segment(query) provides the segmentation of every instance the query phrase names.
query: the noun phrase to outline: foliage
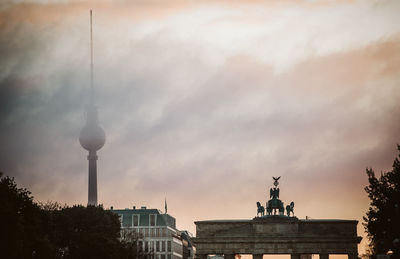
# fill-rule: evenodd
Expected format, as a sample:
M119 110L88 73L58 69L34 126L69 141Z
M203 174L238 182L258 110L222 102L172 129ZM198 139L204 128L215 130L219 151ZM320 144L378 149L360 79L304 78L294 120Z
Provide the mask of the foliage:
M0 249L2 258L41 258L45 258L101 259L113 258L117 259L146 258L151 254L138 248L139 237L130 235L121 236L120 222L117 214L110 211L104 210L102 206L91 206L85 207L81 205L70 207L54 202L36 203L29 191L23 188L18 188L13 178L5 177L0 172Z
M143 250L143 246L141 240L143 237L138 234L135 230L131 229L123 229L121 232L121 241L122 247L121 252L120 254L121 258L130 259L141 259L152 258L153 252L149 247L147 250Z
M41 210L37 204L33 202L33 198L30 192L24 188L18 188L13 178L7 177L2 177L2 173L0 173L0 221L1 253L7 258L31 258L36 256L47 257L54 248L52 246L45 231L45 227L47 220L46 212Z
M94 258L113 258L114 253L119 249L119 239L120 223L117 215L109 211L104 210L101 206L90 206L86 207L79 205L71 207L65 207L59 210L49 211L52 215L52 219L54 225L51 232L52 239L60 249L65 258L83 258L87 259Z
M371 250L373 254L385 254L390 250L394 252L394 256L399 256L400 242L400 215L399 211L400 203L400 156L394 160L392 171L382 173L378 180L374 172L370 167L366 171L368 177L369 185L365 189L371 201L369 210L364 218L364 226L368 234L370 241ZM400 145L397 146L400 153Z

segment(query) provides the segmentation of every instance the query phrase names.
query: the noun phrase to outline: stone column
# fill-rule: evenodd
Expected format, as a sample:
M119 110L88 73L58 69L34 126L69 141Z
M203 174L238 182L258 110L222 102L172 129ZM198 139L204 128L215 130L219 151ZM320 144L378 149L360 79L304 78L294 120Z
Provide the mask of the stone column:
M235 259L235 254L224 254L224 259Z
M263 259L263 254L253 254L252 257L254 259Z
M319 254L319 258L322 259L329 259L329 254Z
M301 255L300 257L300 254L291 254L291 259L300 259ZM321 259L321 258L320 257L320 259Z

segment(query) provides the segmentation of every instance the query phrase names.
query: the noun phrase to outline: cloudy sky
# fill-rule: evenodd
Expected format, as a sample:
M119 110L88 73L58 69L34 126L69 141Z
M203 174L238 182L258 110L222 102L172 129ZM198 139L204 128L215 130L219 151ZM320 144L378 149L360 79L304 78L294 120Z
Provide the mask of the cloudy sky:
M349 1L310 0L286 1L208 1L204 0L96 1L1 1L0 10L0 170L16 179L18 184L28 188L39 202L50 200L70 204L87 204L87 153L79 146L78 135L84 124L83 116L89 82L89 8L94 10L95 87L101 122L107 137L106 145L99 151L98 172L99 201L106 207L127 208L135 205L163 209L165 196L168 202L168 212L177 218L177 227L195 232L194 220L228 218L253 218L256 213L256 201L266 203L273 176L280 176L281 199L286 203L295 202L295 213L298 217L354 219L361 220L370 204L363 188L368 183L364 168L371 167L377 172L390 170L400 138L400 1L377 0ZM364 232L360 222L359 235Z

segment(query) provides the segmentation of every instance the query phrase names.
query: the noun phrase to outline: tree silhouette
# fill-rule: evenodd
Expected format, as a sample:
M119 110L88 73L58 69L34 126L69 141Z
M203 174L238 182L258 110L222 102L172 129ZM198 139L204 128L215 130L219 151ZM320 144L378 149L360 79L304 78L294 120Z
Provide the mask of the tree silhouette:
M120 223L118 215L108 210L104 210L102 206L87 206L77 205L70 207L54 202L48 202L42 205L34 202L33 197L29 191L23 188L18 188L14 178L4 177L0 171L0 258L19 259L36 258L45 259L49 258L56 259L60 258L83 259L111 259L149 258L153 253L143 251L139 243L139 237L129 233L121 232Z
M137 232L133 229L122 229L121 234L121 243L122 247L120 255L120 258L129 259L140 259L153 258L154 256L154 252L151 248L145 249L143 249L143 236Z
M364 218L364 226L369 238L371 250L373 254L385 254L389 251L393 251L393 257L398 258L400 255L399 251L400 247L400 215L399 211L400 201L400 155L394 159L392 171L382 173L378 180L374 172L371 168L367 168L366 172L368 176L369 185L365 187L365 189L371 201L369 210ZM400 153L400 145L397 146Z
M40 209L40 207L34 202L30 192L24 188L18 188L13 177L3 177L1 172L0 175L0 241L0 252L4 258L48 258L54 249L45 230L45 226L48 220L46 212Z
M94 258L113 258L114 253L119 249L120 223L117 215L109 211L105 210L100 206L91 206L85 207L81 205L70 207L66 207L59 210L52 211L54 223L52 235L54 241L60 248L65 258L83 258L87 259Z

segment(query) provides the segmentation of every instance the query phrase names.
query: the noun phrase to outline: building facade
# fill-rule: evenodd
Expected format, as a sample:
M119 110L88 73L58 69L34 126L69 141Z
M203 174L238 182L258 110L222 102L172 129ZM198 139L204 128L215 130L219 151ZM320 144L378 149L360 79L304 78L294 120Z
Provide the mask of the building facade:
M111 207L111 211L119 215L122 231L133 231L139 238L139 243L145 252L151 252L153 259L179 259L194 258L194 253L187 252L189 250L194 250L188 244L187 238L182 238L182 233L187 233L186 231L182 232L176 229L176 219L170 215L165 213L161 213L158 209L148 209L145 207L138 208L134 207L131 209L119 209L115 210Z

